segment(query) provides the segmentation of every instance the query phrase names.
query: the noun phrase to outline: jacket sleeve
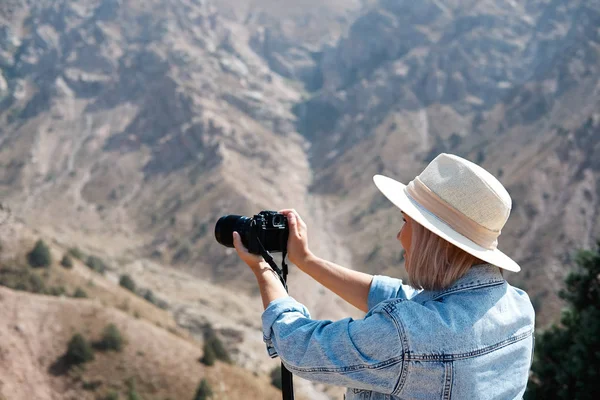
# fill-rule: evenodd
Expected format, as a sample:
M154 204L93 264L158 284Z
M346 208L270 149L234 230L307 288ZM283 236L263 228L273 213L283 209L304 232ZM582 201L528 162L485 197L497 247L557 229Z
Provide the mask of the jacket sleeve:
M295 375L313 381L389 394L393 392L401 373L403 357L403 346L399 331L394 321L382 305L372 310L362 320L344 319L336 322L310 319L306 308L290 297L272 301L262 315L264 339L272 356L279 355L284 365Z
M368 308L371 309L381 302L387 300L397 298L408 300L420 292L421 291L415 289L408 285L403 284L402 280L388 277L386 276L375 275L372 280L368 296Z

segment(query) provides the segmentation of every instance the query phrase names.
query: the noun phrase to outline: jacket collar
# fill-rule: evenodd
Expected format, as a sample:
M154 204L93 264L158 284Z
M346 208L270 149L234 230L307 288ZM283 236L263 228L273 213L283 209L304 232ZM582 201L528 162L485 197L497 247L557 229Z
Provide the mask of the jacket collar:
M501 283L505 281L498 267L487 263L472 266L464 275L447 288L431 291L423 290L412 299L421 302L430 300L434 300L453 293L480 287L491 286Z

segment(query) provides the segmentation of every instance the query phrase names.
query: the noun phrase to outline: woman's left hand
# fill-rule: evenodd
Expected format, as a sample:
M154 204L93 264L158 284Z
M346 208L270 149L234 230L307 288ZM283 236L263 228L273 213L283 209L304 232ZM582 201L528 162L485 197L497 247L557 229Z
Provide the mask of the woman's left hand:
M233 243L238 255L252 270L255 274L261 270L266 267L270 268L262 256L256 255L249 252L247 248L243 244L241 238L238 232L233 232Z

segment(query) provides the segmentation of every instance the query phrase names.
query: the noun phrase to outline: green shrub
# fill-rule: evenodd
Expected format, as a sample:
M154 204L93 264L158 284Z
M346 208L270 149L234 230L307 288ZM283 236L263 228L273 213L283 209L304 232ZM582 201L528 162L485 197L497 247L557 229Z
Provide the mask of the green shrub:
M215 356L217 359L227 363L231 363L231 359L228 352L221 341L217 336L213 336L208 342L209 346L213 349Z
M68 250L68 254L75 258L83 261L85 257L84 253L78 248L77 247L73 247Z
M88 298L87 292L79 287L77 287L73 295L74 298Z
M213 397L213 394L211 386L205 378L203 378L198 387L196 393L194 397L194 400L206 400Z
M103 274L107 268L107 267L103 260L100 258L96 256L89 256L86 261L86 266L87 266L94 271Z
M73 262L71 257L67 254L65 254L62 259L61 261L61 265L66 268L71 269L73 266Z
M134 281L131 277L130 275L126 274L122 275L121 275L120 279L119 284L126 289L134 293L135 293L136 289L136 286Z
M65 355L65 361L70 365L75 365L80 364L91 361L94 359L93 349L90 345L81 334L75 334L71 339L68 345L67 351Z
M209 325L206 329L204 336L205 338L205 354L207 347L211 349L216 359L228 363L232 362L228 352L223 344L216 334L211 325Z
M111 391L102 399L105 400L119 400L119 395L117 392L113 391Z
M121 351L123 346L123 339L121 334L117 327L113 324L109 324L104 330L100 341L98 344L99 348L103 350L108 350Z
M46 289L44 280L38 275L34 273L30 273L28 281L28 284L20 290L24 290L29 291L34 293L38 293L42 294L46 292Z
M127 388L128 386L127 400L142 400L141 396L137 393L135 381L133 378L129 378L126 382Z
M46 293L45 281L35 272L28 268L12 267L3 267L0 270L0 284L15 290L26 291L34 293Z
M210 366L214 365L216 358L215 353L211 345L207 342L206 341L203 347L204 354L201 360L202 363L208 366Z
M66 294L66 290L64 286L55 286L57 287L52 287L48 290L48 294L54 296L61 296Z
M130 389L128 392L127 396L127 400L142 400L141 396L139 395L135 389Z
M563 311L559 325L555 325L536 335L534 357L531 369L531 375L524 398L528 400L543 399L594 399L600 390L600 354L598 350L600 346L600 241L598 241L596 250L580 251L575 260L578 268L569 274L565 281L564 289L559 291L559 296L567 303L567 308Z
M94 381L87 381L83 382L82 387L85 390L91 391L95 391L96 389L102 385L102 381L96 380Z
M156 298L155 298L153 293L152 290L149 289L145 291L144 296L143 296L145 300L153 304L156 304Z
M38 240L35 245L33 249L27 254L27 258L30 265L35 268L44 267L49 267L52 262L50 251L48 247L42 240Z
M282 388L282 379L281 375L282 371L281 366L277 366L271 370L270 376L271 380L271 384L275 387L281 390Z

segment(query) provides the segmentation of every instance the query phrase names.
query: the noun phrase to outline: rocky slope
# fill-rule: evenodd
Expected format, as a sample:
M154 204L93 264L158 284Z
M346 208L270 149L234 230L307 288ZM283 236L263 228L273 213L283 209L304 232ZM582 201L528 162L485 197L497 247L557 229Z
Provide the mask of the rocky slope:
M280 362L267 356L260 332L260 301L192 277L188 274L145 262L135 262L122 269L109 265L103 274L93 271L72 254L73 266L67 269L58 262L68 250L49 242L52 264L45 268L30 268L25 256L39 236L17 221L2 225L0 232L0 298L2 319L6 322L0 330L2 341L0 348L4 361L0 371L0 398L15 399L103 399L111 391L126 394L130 380L135 380L136 392L145 399L191 398L201 380L206 378L218 398L245 399L281 398L281 393L270 384L270 373ZM80 333L91 343L97 343L107 325L113 323L124 340L124 349L120 352L95 351L95 360L80 368L68 368L61 358L66 351L68 342L75 333ZM221 362L209 367L201 363L207 332L211 332L219 339L234 362L231 366ZM339 388L326 388L296 378L294 391L299 399L327 399L323 392L339 393ZM135 285L135 294L118 284L123 273L129 273Z
M146 269L152 270L156 294L167 301L177 322L200 339L207 321L217 327L231 346L236 363L260 374L270 371L260 333L260 299L249 300L238 290L257 296L249 271L241 266L236 256L215 242L212 232L217 217L232 212L248 215L261 209L293 205L302 211L311 173L305 152L306 141L295 132L292 104L300 99L299 89L271 71L264 60L250 48L250 32L242 25L223 18L216 6L200 1L160 2L93 1L75 2L2 2L0 36L2 78L0 84L0 189L3 203L10 205L14 217L64 249L75 245L107 260L114 274L130 269L144 282ZM314 307L314 313L339 318L349 312L333 296L316 288L308 278L292 276L298 283L298 297ZM200 280L182 290L180 282L190 282L190 277L170 274L165 264L192 272ZM308 387L309 398L321 397ZM221 283L221 288L211 286L207 281Z
M18 222L63 250L75 245L108 261L113 285L121 272L129 272L168 303L172 320L199 340L206 322L217 327L241 366L263 373L264 352L258 327L260 304L250 272L241 266L233 251L216 244L212 232L217 217L231 213L249 215L261 209L297 208L308 222L314 252L344 265L373 273L402 274L402 252L395 238L401 220L396 210L375 190L370 177L377 172L408 182L439 152L453 152L482 164L506 185L514 200L513 214L501 237L499 247L522 263L524 272L507 278L531 292L542 326L555 318L561 306L554 294L572 263L573 249L591 244L600 234L599 215L600 70L600 10L594 2L557 0L497 1L382 0L356 1L253 1L158 0L8 1L0 2L0 196ZM355 312L294 269L289 290L319 318L339 318ZM323 396L307 386L310 399Z
M5 288L0 288L1 315L4 321L11 321L0 328L0 336L2 340L3 360L0 372L2 379L2 397L9 399L96 399L112 391L126 395L128 379L134 378L137 393L147 399L175 398L180 399L192 398L201 379L206 377L218 398L227 399L249 398L262 399L280 399L281 393L271 386L266 376L257 377L247 370L221 363L211 367L204 366L198 360L202 355L202 349L195 343L182 339L163 329L141 319L135 319L118 310L106 308L97 301L58 298L15 292ZM105 326L110 323L115 324L127 342L122 352L96 352L95 360L86 364L85 370L59 371L58 361L65 352L70 338L78 331L91 341L99 340Z
M229 210L247 214L277 199L279 205L303 194L310 174L303 150L304 141L294 131L290 104L299 99L297 91L285 85L247 45L247 31L222 19L214 7L205 2L178 2L163 10L164 2L146 2L142 8L135 2L93 1L76 3L36 2L29 8L16 9L10 25L3 27L3 73L7 78L3 104L2 191L16 214L42 227L64 232L65 242L76 232L84 232L81 245L101 248L114 255L125 249L144 248L159 261L171 263L212 262L224 253L210 235L215 219ZM228 280L227 271L207 269L203 277ZM285 194L276 182L285 175L289 176Z

